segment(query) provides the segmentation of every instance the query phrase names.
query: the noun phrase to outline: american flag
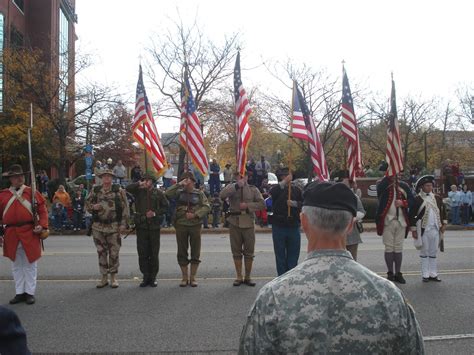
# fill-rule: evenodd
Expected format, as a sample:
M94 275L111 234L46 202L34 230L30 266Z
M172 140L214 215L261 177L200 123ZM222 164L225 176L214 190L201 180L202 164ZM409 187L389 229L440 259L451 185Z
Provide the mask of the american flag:
M142 68L140 64L139 71L139 77L136 92L136 98L135 113L132 127L134 139L150 153L154 169L160 176L167 168L167 163L164 151L159 136L152 113L151 107L148 100L143 82Z
M293 99L292 104L293 108L292 125L292 136L306 141L309 143L311 158L313 165L313 170L320 180L325 181L329 179L329 174L322 144L318 133L310 112L302 94L299 90L295 81L293 87Z
M245 174L247 155L247 148L252 136L251 128L248 121L249 117L252 112L241 80L240 59L240 52L237 55L234 71L234 84L235 106L235 110L238 122L237 133L238 140L237 151L238 172L243 176Z
M189 80L187 67L185 67L184 80L181 91L181 116L180 135L179 137L180 143L190 157L195 168L204 176L208 176L209 165L204 144L203 135L199 119L196 112L196 106L192 94Z
M341 110L341 134L347 139L348 161L349 178L354 181L357 176L361 176L362 172L363 172L362 167L361 151L360 146L357 122L354 110L352 97L347 74L343 67L343 84Z
M391 102L390 112L388 116L387 139L387 143L386 160L388 164L388 168L385 175L388 176L394 176L403 171L402 150L398 120L397 115L396 100L395 83L392 77Z

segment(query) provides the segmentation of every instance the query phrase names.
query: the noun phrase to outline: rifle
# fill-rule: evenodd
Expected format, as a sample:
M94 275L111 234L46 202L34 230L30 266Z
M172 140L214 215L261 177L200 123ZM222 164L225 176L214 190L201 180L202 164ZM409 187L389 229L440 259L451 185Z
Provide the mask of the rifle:
M36 202L36 177L34 168L33 164L32 153L32 139L33 117L33 107L30 103L30 126L27 131L28 135L28 143L29 163L31 183L31 206L33 218L34 228L39 224L37 212L36 207L37 207ZM49 230L47 229L41 232L39 236L41 243L42 249L44 252L44 245L43 240L49 236Z

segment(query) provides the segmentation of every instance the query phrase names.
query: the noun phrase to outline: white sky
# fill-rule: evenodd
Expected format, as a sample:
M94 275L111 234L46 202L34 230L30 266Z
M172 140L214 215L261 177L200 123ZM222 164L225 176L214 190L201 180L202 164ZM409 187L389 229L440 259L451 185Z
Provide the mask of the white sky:
M292 59L296 62L303 62L316 69L323 68L335 76L341 76L341 60L345 60L351 86L359 84L376 92L390 94L390 72L394 72L398 97L413 95L449 97L453 95L457 86L474 83L474 50L473 35L474 0L437 1L411 0L356 0L271 1L261 0L187 0L76 0L78 47L82 51L95 54L94 66L86 73L90 79L116 87L130 98L134 98L138 71L139 55L145 56L153 34L165 31L171 19L177 20L177 8L184 22L192 23L197 12L199 23L205 33L218 41L227 33L240 32L243 43L241 57L242 68L255 68L241 73L244 87L260 86L271 88L276 86L262 65L263 61ZM176 131L178 122L160 122L160 133ZM152 106L159 98L145 77L145 84ZM292 95L288 91L288 101Z

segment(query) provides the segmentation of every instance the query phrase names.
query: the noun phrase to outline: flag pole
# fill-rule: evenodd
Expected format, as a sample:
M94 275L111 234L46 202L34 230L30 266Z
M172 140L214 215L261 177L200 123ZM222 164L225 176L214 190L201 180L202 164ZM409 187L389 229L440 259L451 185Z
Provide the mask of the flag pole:
M293 140L291 139L293 130L292 128L292 124L294 108L294 101L296 89L296 82L297 81L293 80L293 89L291 106L290 113L290 142L289 146L288 163L289 174L291 174L292 170L291 171L292 161L292 146ZM287 212L289 218L291 215L291 208L289 202L290 200L291 202L291 180L288 185L288 191L287 208Z
M344 177L347 170L348 173L348 178L350 175L350 174L348 170L348 156L347 158L348 154L349 145L347 140L345 140L344 145L345 146L343 160L344 168L343 166L344 172ZM343 79L344 81L344 74L345 70L344 66L345 62L346 61L342 60L342 65ZM341 132L342 130L342 113L341 115ZM341 110L342 108L342 99L341 101ZM344 94L344 87L343 89L343 96Z
M142 124L143 130L144 148L144 152L145 172L145 176L148 172L148 165L147 158L148 160L147 153L147 143L145 120ZM147 187L147 210L151 209L150 208L150 199L149 190ZM147 109L149 108L145 107L146 110L149 110Z

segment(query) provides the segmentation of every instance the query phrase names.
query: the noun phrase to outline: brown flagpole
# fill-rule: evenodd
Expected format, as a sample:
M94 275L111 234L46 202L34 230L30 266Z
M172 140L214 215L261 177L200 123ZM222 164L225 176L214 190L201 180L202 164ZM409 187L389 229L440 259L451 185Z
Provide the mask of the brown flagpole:
M292 172L291 168L292 164L292 147L293 143L292 134L292 123L294 107L294 101L296 90L296 81L293 80L293 87L292 102L290 112L290 141L288 159L288 164L289 174L293 173ZM291 180L288 184L288 190L287 209L288 217L292 216L291 215L291 208L289 202L290 200L291 202Z

